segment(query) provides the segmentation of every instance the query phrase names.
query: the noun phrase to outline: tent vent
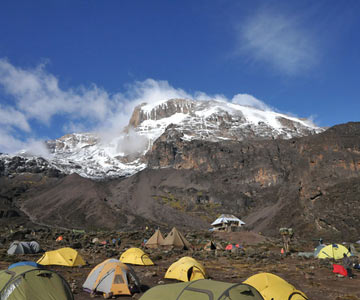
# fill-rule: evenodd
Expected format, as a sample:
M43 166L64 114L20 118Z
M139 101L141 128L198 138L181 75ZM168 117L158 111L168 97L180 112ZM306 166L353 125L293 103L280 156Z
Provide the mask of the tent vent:
M123 279L121 275L115 275L113 283L116 284L120 284L124 283Z
M50 273L40 273L36 275L42 277L47 278L51 278L52 276L52 274Z

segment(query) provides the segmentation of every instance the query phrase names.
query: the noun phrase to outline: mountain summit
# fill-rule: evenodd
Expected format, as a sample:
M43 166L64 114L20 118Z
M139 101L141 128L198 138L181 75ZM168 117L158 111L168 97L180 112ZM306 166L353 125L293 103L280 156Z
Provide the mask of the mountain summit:
M281 138L286 139L308 135L322 131L321 129L312 124L308 121L278 113L270 110L266 111L247 106L244 106L223 101L209 100L211 101L199 101L184 99L169 99L171 100L148 104L145 103L136 107L128 125L134 128L141 134L148 136L153 140L160 136L170 124L174 124L176 129L184 134L183 138L189 140L196 139L213 141L230 140L235 140L239 141L247 139L268 139Z

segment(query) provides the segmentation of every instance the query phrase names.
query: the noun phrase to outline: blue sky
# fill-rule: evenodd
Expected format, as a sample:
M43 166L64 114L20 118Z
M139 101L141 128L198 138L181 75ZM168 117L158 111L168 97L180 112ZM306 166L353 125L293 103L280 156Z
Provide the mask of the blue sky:
M336 1L232 1L228 0L200 1L119 1L115 0L53 1L44 0L28 1L6 0L0 2L0 152L12 152L36 143L43 139L56 138L73 131L108 130L118 131L126 124L134 106L143 101L153 101L168 97L185 96L194 98L222 96L232 101L237 94L244 94L255 104L261 103L278 111L312 119L321 127L359 120L360 64L360 20L359 16L360 0Z

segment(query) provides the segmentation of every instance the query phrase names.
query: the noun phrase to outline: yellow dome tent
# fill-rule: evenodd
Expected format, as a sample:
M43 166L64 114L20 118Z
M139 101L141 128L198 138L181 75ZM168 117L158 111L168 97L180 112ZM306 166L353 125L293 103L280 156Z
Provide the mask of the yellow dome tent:
M184 257L172 264L168 269L166 273L164 278L173 279L175 279L186 282L200 279L204 279L207 277L205 269L201 263L200 263L196 260L190 257Z
M330 244L332 245L328 245L320 249L317 254L316 257L322 259L329 258L337 260L343 258L345 253L347 256L351 256L351 254L346 247L343 246L339 244Z
M140 282L135 273L130 267L119 261L115 259L109 259L99 264L92 269L83 285L84 290L89 292L96 293L102 293L106 296L113 295L113 296L122 295L132 295L133 292L140 292Z
M247 279L243 283L247 284L257 289L264 299L265 300L270 300L274 299L279 300L306 300L308 299L306 295L300 291L280 277L270 273L260 273L255 275L254 275Z
M77 251L71 248L62 248L57 250L45 252L45 253L37 262L38 264L45 265L60 265L73 267L74 266L81 266L86 264L82 257L79 255Z
M120 256L120 261L123 263L138 265L154 265L153 261L150 258L144 251L138 248L131 248L127 250Z

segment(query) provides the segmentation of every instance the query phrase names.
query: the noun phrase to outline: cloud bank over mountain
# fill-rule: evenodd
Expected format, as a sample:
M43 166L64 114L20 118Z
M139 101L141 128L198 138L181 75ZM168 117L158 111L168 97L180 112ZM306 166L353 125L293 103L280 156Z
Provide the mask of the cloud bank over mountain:
M38 126L50 128L62 126L56 137L75 131L94 131L100 133L104 138L119 135L123 127L127 125L135 106L145 102L152 103L174 98L183 98L195 100L206 100L215 99L253 107L264 110L272 109L262 101L249 94L237 94L230 99L221 94L210 95L200 91L189 93L182 89L174 87L164 80L147 79L143 81L136 81L126 85L123 92L113 94L95 84L65 89L61 88L57 77L46 70L46 65L41 64L34 68L26 69L15 66L6 59L0 59L0 95L3 99L0 108L0 120L1 128L0 151L10 153L26 148L31 148L33 152L44 151L40 145L44 137L38 135Z

